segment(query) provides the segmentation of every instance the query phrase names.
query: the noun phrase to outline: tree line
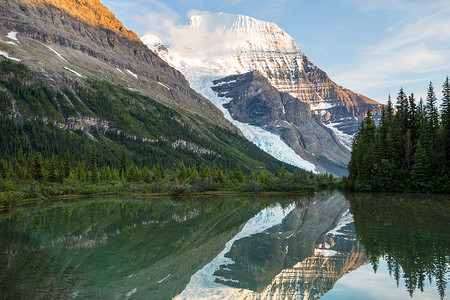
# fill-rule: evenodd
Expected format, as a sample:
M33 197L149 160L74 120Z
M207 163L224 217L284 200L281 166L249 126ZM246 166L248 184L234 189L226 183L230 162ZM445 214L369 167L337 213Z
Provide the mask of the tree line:
M363 191L424 192L450 193L450 87L448 76L443 84L442 92L443 96L440 113L437 106L437 99L432 82L430 82L425 103L421 98L417 104L414 94L407 96L403 89L399 91L396 104L394 109L390 96L387 104L382 111L380 122L376 125L370 110L367 112L367 116L362 120L360 130L353 140L351 160L348 166L349 175L345 182L350 190Z
M213 162L209 164L198 160L196 164L186 165L181 160L176 168L167 168L159 163L150 167L146 166L140 167L129 161L125 146L123 146L121 153L115 164L104 164L100 166L98 160L97 147L95 143L91 148L89 156L82 160L73 160L69 151L62 156L43 157L38 151L28 158L20 147L15 158L0 161L0 202L9 202L26 198L67 195L71 194L126 193L130 192L143 193L157 193L184 194L211 191L239 191L246 192L315 190L335 186L336 180L332 174L317 174L300 170L289 172L284 165L274 174L265 169L258 173L252 171L244 172L238 163L234 169L221 169Z

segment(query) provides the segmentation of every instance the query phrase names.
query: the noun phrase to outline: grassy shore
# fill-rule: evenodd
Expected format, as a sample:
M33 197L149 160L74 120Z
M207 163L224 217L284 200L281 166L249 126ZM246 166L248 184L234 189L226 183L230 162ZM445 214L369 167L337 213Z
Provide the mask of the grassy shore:
M10 207L18 205L24 205L47 199L62 199L79 198L97 196L126 196L143 197L166 196L202 195L225 194L272 194L312 191L335 186L328 184L294 184L281 181L263 185L257 182L245 182L231 186L222 186L212 185L206 182L201 182L194 185L171 182L138 183L134 183L119 181L101 181L97 183L74 181L66 180L61 183L40 182L33 180L18 180L13 183L10 181L0 183L0 210L6 210Z

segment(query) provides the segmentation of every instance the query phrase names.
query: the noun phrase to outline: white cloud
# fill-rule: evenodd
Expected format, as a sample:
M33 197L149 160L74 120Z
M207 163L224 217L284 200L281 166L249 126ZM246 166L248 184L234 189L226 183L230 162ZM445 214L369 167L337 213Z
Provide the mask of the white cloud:
M442 72L444 77L450 69L450 25L450 6L447 1L412 3L408 7L404 1L393 1L391 7L384 1L368 1L366 9L379 9L395 11L395 15L400 17L398 22L389 27L384 38L374 45L360 49L359 67L346 69L343 73L338 74L333 78L340 84L360 90L377 86L398 86L415 81L421 81L428 76L430 81L432 72Z

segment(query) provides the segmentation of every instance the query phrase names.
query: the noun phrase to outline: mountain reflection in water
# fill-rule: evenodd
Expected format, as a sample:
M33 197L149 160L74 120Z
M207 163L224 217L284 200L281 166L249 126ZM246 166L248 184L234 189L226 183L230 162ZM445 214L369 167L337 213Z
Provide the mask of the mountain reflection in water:
M160 299L190 299L194 298L215 299L342 299L350 298L383 299L383 293L392 295L402 292L416 299L423 297L445 298L450 261L449 203L445 197L416 195L347 194L323 192L315 195L236 196L136 199L97 199L50 203L46 202L34 207L22 207L0 215L0 299L31 298ZM379 297L356 288L364 283L376 282L384 274L383 278L394 285L389 291L378 285Z

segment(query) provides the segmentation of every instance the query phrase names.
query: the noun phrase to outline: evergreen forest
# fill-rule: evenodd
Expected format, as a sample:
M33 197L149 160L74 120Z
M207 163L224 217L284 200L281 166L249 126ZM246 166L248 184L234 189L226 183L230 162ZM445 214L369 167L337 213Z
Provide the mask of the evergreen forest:
M421 98L417 103L414 94L407 96L403 89L399 90L395 109L390 98L387 105L383 108L380 123L376 125L370 110L362 122L359 133L354 137L351 160L348 166L349 175L346 181L347 188L357 191L425 192L444 193L450 193L450 87L448 76L442 86L443 97L440 112L437 105L437 99L432 82L430 82L425 103Z

